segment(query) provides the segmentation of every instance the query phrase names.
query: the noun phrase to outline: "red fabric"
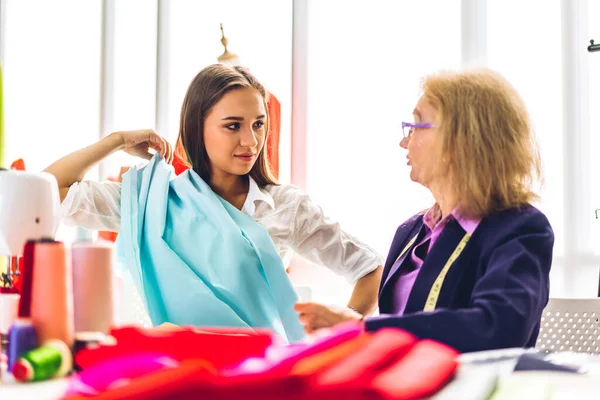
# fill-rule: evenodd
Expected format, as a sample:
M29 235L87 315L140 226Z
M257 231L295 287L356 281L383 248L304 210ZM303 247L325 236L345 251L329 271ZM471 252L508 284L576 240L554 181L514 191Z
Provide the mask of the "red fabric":
M227 363L223 360L227 352L248 353L248 347L238 342L245 336L228 336L229 343L225 343L222 337L213 333L225 333L240 332L236 329L219 328L204 334L196 344L195 348L202 349L204 368L199 368L190 373L189 367L168 371L159 371L137 379L125 388L120 388L100 395L99 399L157 399L161 398L178 399L192 399L200 396L208 398L231 399L287 399L303 399L308 389L306 377L351 353L367 340L369 336L355 326L348 325L336 330L333 336L323 338L310 345L299 345L299 351L292 353L275 363L274 367L259 373L235 374L236 368L225 370L223 366L236 364L231 362ZM143 344L139 337L124 339L128 334L140 332L139 329L126 328L115 332L117 347L130 346L129 341L134 339L137 347L135 351L141 351L151 345L153 349L189 363L198 362L201 356L197 351L190 351L190 343L185 343L182 337L172 338L185 354L174 355L172 349L166 349L157 342ZM96 362L115 356L104 353ZM87 353L98 353L97 349ZM289 372L296 368L300 369L296 372ZM216 341L208 344L207 339ZM78 353L77 360L79 365L80 358ZM168 397L160 397L167 393ZM160 334L165 332L154 332Z
M200 331L192 329L184 329L173 331L129 327L112 330L111 335L116 339L117 345L108 345L90 349L84 349L77 353L75 363L83 369L109 359L128 355L144 353L148 351L158 351L179 361L194 359L202 359L217 368L233 365L249 357L263 356L268 346L272 344L274 338L270 332L260 330L219 328Z
M266 358L271 336L262 332L252 336L246 334L252 331L235 329L217 329L199 333L190 329L175 332L126 328L114 331L117 343L112 349L121 347L121 351L111 352L110 346L87 352L96 356L96 362L127 353L132 354L150 349L170 356L182 362L179 368L160 370L133 380L126 386L110 390L100 395L98 399L177 399L216 398L221 400L288 399L330 400L336 398L353 399L420 399L436 393L451 379L457 367L458 352L442 344L429 340L418 341L412 334L397 329L386 329L373 334L361 332L347 326L328 337L322 338L311 344L304 344L282 347L274 344ZM225 368L234 365L249 357L253 359L236 367ZM273 351L282 350L283 358L278 360ZM266 361L267 368L260 367L260 360ZM84 363L90 365L94 360L87 359ZM275 359L270 365L268 359Z
M276 179L279 175L279 149L281 118L281 107L279 102L275 95L268 93L267 100L267 104L269 120L269 133L266 146L267 157L271 170ZM191 166L186 160L185 151L182 145L178 142L175 149L174 156L172 164L174 168L176 175L178 175L190 168Z
M25 171L25 164L23 159L18 159L12 163L10 169Z
M172 369L166 369L153 373L145 375L137 379L131 381L125 386L102 393L94 398L103 400L122 399L135 400L174 399L195 398L194 396L186 397L182 397L178 394L181 392L185 393L185 388L194 388L199 385L199 382L210 382L214 377L214 369L210 364L202 360L187 360L181 364L180 368ZM66 398L70 400L80 400L89 399L90 397L82 395L73 395Z
M372 382L372 388L386 397L401 400L421 399L433 395L443 387L453 376L458 366L457 359L459 352L443 344L430 340L421 340L408 353L396 363L378 375Z
M354 388L367 388L375 376L396 361L405 356L418 340L411 333L394 329L384 329L374 334L372 340L340 362L316 376L313 382L314 386L323 390L330 390L349 387Z
M184 172L192 166L186 161L187 158L182 143L178 141L175 149L172 164L174 168L176 175L179 175Z
M146 375L132 381L126 386L111 390L94 397L95 399L104 400L120 399L125 400L157 400L161 399L178 400L194 399L245 400L279 400L283 398L292 400L305 398L301 381L287 378L270 381L268 385L262 383L234 381L213 375L209 366L201 360L188 360L176 369L167 369ZM68 400L90 399L85 396L69 396Z

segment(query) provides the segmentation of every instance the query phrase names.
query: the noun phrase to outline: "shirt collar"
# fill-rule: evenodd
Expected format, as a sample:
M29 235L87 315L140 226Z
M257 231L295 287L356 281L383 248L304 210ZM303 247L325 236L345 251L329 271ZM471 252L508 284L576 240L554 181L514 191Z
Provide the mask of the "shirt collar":
M249 189L247 197L242 209L248 216L253 216L256 210L256 202L261 201L267 203L273 210L275 206L273 198L266 190L260 188L256 182L252 177L248 176L249 182Z
M429 230L433 231L438 225L441 227L445 226L452 217L456 220L466 233L472 235L475 230L481 221L481 218L471 218L465 217L456 209L452 210L449 215L442 220L439 219L441 215L438 204L436 204L427 211L423 218L424 223Z

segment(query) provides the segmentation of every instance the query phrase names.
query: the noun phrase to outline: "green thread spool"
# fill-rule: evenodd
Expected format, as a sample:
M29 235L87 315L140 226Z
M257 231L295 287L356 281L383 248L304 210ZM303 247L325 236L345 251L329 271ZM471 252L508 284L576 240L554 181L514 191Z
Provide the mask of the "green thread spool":
M29 381L38 381L58 377L63 377L71 370L72 364L72 356L71 351L65 343L59 340L50 340L40 347L26 353L14 364L12 372L16 380L24 382Z

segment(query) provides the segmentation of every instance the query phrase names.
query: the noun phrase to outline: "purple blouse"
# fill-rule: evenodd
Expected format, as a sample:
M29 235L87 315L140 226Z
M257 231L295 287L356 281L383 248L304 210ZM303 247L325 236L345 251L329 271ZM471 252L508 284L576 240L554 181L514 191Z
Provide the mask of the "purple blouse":
M403 315L411 291L417 277L425 259L429 251L434 245L444 228L453 217L468 234L473 234L473 233L482 219L471 219L460 216L457 211L453 210L447 217L442 220L434 221L434 212L435 208L432 208L423 216L424 226L426 230L426 235L417 245L413 247L410 256L410 262L413 268L405 268L400 273L394 292L394 314ZM400 262L404 258L400 256L391 269L398 267L395 264Z

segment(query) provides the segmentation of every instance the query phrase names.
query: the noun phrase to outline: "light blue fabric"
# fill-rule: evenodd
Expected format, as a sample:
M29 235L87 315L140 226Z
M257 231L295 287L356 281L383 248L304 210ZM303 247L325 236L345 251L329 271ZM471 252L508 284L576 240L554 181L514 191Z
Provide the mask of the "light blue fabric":
M178 325L270 328L287 342L296 342L304 337L303 329L293 308L298 298L268 232L261 226L217 195L194 171L190 170L171 180L173 168L155 155L146 167L138 170L133 168L123 176L121 191L121 227L117 247L120 256L145 302L153 325L169 322Z

